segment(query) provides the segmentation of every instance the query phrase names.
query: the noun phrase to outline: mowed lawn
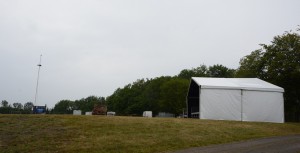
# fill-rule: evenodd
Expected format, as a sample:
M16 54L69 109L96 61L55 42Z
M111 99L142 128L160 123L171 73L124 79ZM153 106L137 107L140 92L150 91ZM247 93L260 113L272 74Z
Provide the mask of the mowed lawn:
M219 121L192 119L164 118L121 117L91 116L53 115L0 115L0 152L76 152L119 153L129 153L136 152L141 153L168 152L191 147L202 146L239 141L256 138L283 135L300 134L300 123L283 123L285 124L269 123L241 122L237 121Z

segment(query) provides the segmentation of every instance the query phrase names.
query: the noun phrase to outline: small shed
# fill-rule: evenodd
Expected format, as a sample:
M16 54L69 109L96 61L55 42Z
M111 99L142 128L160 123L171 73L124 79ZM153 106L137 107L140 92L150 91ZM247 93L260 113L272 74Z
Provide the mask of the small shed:
M73 110L73 115L82 115L82 114L81 110Z
M191 118L210 119L219 120L253 121L266 122L271 122L284 123L284 101L283 97L284 89L282 88L257 78L215 78L193 77L190 82L190 84L187 99L187 103L188 117Z
M116 113L111 111L109 111L108 113L107 111L107 116L115 116Z
M143 113L143 117L153 118L152 117L152 111L144 111Z
M92 112L85 112L85 115L92 115Z

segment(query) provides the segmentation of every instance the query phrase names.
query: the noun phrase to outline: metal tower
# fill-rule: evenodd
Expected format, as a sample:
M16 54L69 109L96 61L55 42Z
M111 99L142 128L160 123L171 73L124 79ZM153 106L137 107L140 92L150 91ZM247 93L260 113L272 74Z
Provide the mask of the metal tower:
M35 95L34 104L36 107L36 102L38 94L38 89L39 77L40 69L42 65L41 66L41 61L42 55L40 55L40 61L38 65L37 64L38 68L38 74L37 79L36 90Z

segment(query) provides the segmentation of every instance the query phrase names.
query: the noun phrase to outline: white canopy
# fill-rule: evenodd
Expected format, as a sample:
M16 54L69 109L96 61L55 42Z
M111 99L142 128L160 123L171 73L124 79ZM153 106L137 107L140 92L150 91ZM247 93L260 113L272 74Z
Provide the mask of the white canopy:
M284 92L284 89L280 87L267 82L259 79L257 78L214 78L196 77L191 78L202 88L213 89L242 89L246 90L263 91L269 91Z
M188 97L188 112L191 118L194 114L198 114L200 119L232 120L247 121L252 121L273 122L284 123L284 108L283 95L284 89L282 88L257 78L215 78L193 77L190 86Z

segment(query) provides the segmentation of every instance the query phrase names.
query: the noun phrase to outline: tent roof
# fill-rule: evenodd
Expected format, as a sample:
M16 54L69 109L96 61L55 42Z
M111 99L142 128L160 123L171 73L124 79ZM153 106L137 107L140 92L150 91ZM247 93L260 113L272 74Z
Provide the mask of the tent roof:
M198 77L192 77L192 81L193 79L201 88L220 89L237 89L250 90L265 91L269 91L284 92L284 89L280 87L267 82L259 79L257 78L216 78Z

